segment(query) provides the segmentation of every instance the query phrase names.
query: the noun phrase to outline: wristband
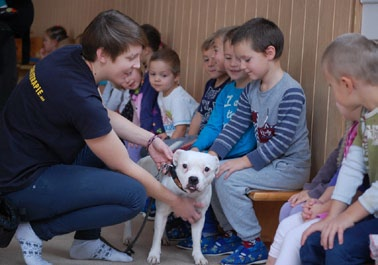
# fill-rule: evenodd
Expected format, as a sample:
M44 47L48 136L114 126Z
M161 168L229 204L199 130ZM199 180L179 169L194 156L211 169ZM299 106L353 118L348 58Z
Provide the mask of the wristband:
M148 150L150 146L157 137L158 139L158 135L155 135L151 137L148 141L146 149Z

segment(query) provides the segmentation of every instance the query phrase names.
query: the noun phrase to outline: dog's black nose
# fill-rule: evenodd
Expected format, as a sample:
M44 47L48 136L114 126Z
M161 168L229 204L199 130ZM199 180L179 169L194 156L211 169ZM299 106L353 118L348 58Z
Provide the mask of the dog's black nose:
M190 177L189 178L189 184L192 185L197 185L199 181L198 182L198 177L192 176Z

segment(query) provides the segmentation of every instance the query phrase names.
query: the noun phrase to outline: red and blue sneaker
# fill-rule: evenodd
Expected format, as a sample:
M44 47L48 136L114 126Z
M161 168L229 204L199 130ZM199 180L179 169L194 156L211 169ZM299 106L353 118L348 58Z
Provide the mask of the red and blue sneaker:
M220 265L244 265L261 264L265 264L267 260L268 256L268 252L266 247L262 241L258 238L252 242L243 241L243 244L236 249L231 255L221 260Z

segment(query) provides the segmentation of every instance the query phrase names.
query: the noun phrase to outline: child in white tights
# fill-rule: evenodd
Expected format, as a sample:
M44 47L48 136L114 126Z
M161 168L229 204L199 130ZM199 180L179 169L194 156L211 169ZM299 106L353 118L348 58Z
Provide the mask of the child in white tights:
M317 222L326 216L330 206L331 198L338 174L337 170L328 187L319 199L308 199L303 206L303 211L292 215L282 220L277 229L274 240L270 248L268 259L266 265L300 265L301 263L299 252L301 245L301 240L303 232L312 224ZM350 112L338 105L340 111L347 120L354 120L345 137L344 138L344 158L348 154L349 148L357 134L358 120L360 108L352 112Z

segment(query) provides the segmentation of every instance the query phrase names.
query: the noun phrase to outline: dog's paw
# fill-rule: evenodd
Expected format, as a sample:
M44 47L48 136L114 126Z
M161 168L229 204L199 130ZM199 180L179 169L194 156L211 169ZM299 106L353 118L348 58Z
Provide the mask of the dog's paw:
M150 264L160 264L160 257L159 255L155 255L150 253L147 259L147 262Z
M208 260L204 257L202 253L193 253L193 257L196 265L206 265L208 264Z

